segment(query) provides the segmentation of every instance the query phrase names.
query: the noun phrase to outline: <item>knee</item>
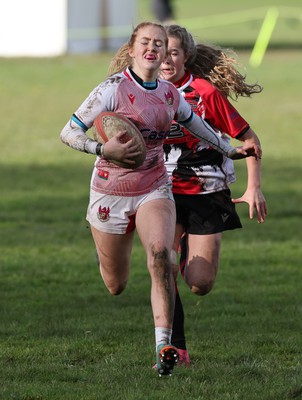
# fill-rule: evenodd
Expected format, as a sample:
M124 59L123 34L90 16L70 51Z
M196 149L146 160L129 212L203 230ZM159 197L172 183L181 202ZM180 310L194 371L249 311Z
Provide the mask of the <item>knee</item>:
M191 292L196 295L199 296L204 296L208 294L212 289L215 281L206 281L208 282L203 282L197 285L191 285Z
M103 280L104 282L106 287L110 294L115 296L119 295L125 290L127 282L122 282L112 279L104 279L104 277L103 276Z
M190 288L191 292L199 296L204 296L211 292L214 286L216 278L217 273L218 265L214 263L205 262L204 258L200 263L200 260L195 259L189 264L185 273L185 280L187 284Z
M110 285L106 284L106 286L110 294L116 296L121 294L124 290L126 285L118 284Z

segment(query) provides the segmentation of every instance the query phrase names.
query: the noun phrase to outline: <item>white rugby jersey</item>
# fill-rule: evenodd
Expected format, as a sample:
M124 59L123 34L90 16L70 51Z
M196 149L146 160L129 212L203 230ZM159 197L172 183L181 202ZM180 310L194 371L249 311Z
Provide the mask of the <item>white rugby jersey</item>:
M186 121L192 115L190 106L179 94L174 85L166 81L159 80L156 89L145 89L132 77L130 72L127 68L123 73L113 75L96 87L74 114L89 128L93 125L94 120L98 114L104 111L111 111L123 114L136 125L144 137L146 145L146 158L143 164L136 169L125 169L97 156L91 181L91 186L93 190L103 193L122 196L135 196L147 193L170 181L164 164L163 143L170 130L172 120Z
M128 68L122 73L113 75L94 89L72 117L63 129L60 136L63 143L77 150L84 151L95 155L97 142L87 136L86 131L91 128L95 119L101 112L108 111L121 113L134 123L143 135L146 144L147 152L145 161L142 166L134 170L125 169L117 166L113 163L98 157L96 161L91 183L92 189L101 193L123 196L133 196L145 194L168 182L169 178L164 165L163 148L163 142L168 134L173 120L183 125L198 138L206 142L223 154L232 157L236 153L236 149L223 141L207 123L193 113L190 106L177 90L173 84L163 80L158 80L154 88L146 88L139 84L130 73Z

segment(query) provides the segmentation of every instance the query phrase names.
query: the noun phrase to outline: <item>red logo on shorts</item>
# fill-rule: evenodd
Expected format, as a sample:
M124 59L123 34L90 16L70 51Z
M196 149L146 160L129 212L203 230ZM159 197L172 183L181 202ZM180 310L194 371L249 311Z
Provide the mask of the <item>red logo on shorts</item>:
M110 214L110 209L111 208L107 207L108 208L100 206L97 213L98 218L101 222L105 222L109 220L110 217L109 212Z

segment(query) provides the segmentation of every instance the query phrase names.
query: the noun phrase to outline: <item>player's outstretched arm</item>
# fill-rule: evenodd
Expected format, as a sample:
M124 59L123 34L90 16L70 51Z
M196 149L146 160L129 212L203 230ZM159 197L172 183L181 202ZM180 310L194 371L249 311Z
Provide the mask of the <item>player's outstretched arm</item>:
M195 136L209 145L219 152L231 159L235 160L253 156L253 157L257 158L261 158L261 147L254 143L249 143L245 145L234 148L228 143L222 140L211 127L211 126L201 118L192 113L190 119L184 122L178 122L182 125L187 129Z
M247 167L247 186L244 194L240 197L232 200L235 204L246 202L249 206L249 216L252 220L256 212L258 223L263 223L267 215L267 204L261 188L261 160L258 156L258 159L252 157L246 159ZM245 146L254 144L260 147L260 141L255 132L250 128L249 128L247 132L242 136L238 139L243 142Z

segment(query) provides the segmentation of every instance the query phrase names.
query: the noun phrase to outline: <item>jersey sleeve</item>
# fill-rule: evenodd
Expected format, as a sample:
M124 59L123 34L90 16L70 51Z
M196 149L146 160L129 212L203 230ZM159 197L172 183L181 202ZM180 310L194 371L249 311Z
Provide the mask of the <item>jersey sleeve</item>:
M186 122L192 118L192 112L191 107L187 101L186 101L182 95L180 95L180 100L178 108L175 115L174 119L181 124Z
M102 111L113 110L116 86L117 82L117 77L112 77L103 82L94 89L84 101L73 115L70 120L65 126L61 132L60 135L62 142L74 149L80 151L93 154L96 154L96 148L98 143L86 134L87 130L92 127L94 120Z
M196 89L199 93L202 92L202 103L204 103L205 113L204 118L213 126L221 131L221 132L226 133L233 138L235 138L239 135L246 131L249 127L248 123L239 113L236 109L230 102L219 90L208 83L212 89L206 91L202 90L199 90L198 80L196 80L192 86Z
M101 112L108 111L113 111L115 99L116 87L118 83L118 77L114 78L109 78L96 87L89 95L80 106L75 113L75 114L82 122L88 129L92 126L95 119Z

